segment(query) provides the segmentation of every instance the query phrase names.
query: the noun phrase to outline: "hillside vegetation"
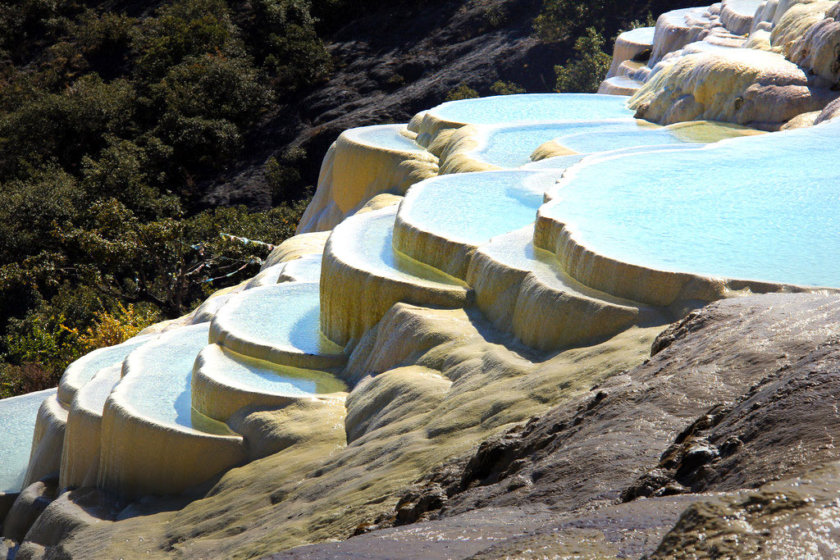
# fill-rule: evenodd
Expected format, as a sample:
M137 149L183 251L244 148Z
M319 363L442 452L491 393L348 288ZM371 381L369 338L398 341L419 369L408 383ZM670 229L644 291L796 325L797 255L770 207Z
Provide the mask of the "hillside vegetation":
M309 151L288 144L288 134L270 135L281 123L306 121L305 101L342 79L352 56L331 46L371 17L379 21L425 10L478 11L484 23L468 32L503 31L517 6L516 2L407 2L398 7L384 1L316 0L179 0L172 2L21 0L0 5L0 321L0 395L6 396L53 386L67 364L88 350L125 339L152 322L184 314L215 289L239 282L256 271L267 248L229 240L223 233L276 243L291 235L313 185L323 146L335 137L329 129ZM583 3L566 0L546 0L525 15L530 33L562 55L556 60L563 90L582 89L598 82L579 70L603 66L610 38L641 14L662 12L673 2L638 0L630 3ZM207 192L244 168L269 191L270 204L209 208ZM485 95L535 90L533 85L502 81L483 83L481 78L463 83L463 90ZM389 89L409 88L427 69L388 80ZM410 117L411 103L405 102L400 117ZM258 164L244 156L258 153ZM444 94L424 104L443 101ZM277 144L266 148L267 137Z

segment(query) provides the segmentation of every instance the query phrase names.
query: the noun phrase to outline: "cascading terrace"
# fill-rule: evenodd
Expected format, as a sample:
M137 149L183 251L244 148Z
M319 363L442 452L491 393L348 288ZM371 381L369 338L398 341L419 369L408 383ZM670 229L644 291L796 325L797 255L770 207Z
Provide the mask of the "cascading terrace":
M184 492L256 457L245 433L237 433L232 418L245 409L314 401L342 404L358 378L352 355L357 344L398 303L446 309L475 308L500 331L539 351L552 352L602 341L638 324L663 324L708 301L750 293L777 291L824 291L840 289L840 268L830 257L840 250L836 185L840 175L830 149L840 136L840 122L831 122L837 78L817 54L840 39L840 32L811 33L837 13L837 2L801 4L725 0L722 4L662 14L655 27L629 31L618 36L611 71L598 94L515 95L449 102L416 115L407 125L380 125L344 131L325 156L316 193L295 235L276 250L258 277L208 301L195 312L114 347L93 352L67 368L58 390L0 401L0 414L9 428L0 438L6 459L0 478L8 507L23 486L58 472L60 489L95 486L126 497Z

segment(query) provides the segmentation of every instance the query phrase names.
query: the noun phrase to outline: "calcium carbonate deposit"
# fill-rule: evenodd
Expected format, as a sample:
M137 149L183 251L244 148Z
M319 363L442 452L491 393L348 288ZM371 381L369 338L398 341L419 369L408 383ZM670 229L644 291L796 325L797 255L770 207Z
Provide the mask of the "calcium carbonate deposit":
M598 94L513 95L449 102L420 113L409 122L345 130L325 155L316 193L293 237L278 247L258 277L208 301L193 314L117 346L91 353L69 367L56 391L0 401L2 463L0 489L11 496L47 475L58 474L60 489L96 486L126 498L183 492L271 451L237 413L250 407L288 409L287 436L297 442L337 428L342 437L312 454L343 457L349 441L362 450L375 428L394 420L386 407L415 401L435 417L405 416L403 432L435 439L439 455L419 455L418 464L434 464L467 448L484 435L548 406L514 380L535 373L534 364L487 342L504 336L539 356L573 356L582 364L613 344L627 352L611 362L616 372L640 362L654 331L711 301L764 292L835 291L840 288L840 169L837 154L840 126L827 106L837 95L838 2L724 0L722 4L663 13L654 27L631 30L618 36L609 75ZM295 407L323 407L304 429ZM588 387L545 376L531 386ZM487 411L511 410L504 422L485 426ZM483 364L484 379L447 363ZM423 354L446 341L460 341L444 354Z

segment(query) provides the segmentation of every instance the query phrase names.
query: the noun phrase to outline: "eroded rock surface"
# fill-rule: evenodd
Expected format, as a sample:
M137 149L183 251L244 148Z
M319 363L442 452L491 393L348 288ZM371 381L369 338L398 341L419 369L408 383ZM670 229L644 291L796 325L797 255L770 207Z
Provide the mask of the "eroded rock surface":
M791 551L821 531L829 541L833 534L824 519L832 508L825 485L769 481L805 475L812 469L839 458L833 443L837 436L836 401L838 378L840 298L816 295L767 295L717 302L666 329L653 343L653 356L646 363L602 383L583 396L479 445L474 452L434 470L405 492L395 508L359 531L393 526L339 543L290 551L276 558L379 557L407 544L422 541L427 558L466 557L484 550L480 558L538 557L524 550L595 558L652 553L667 527L690 502L698 501L685 514L654 557L706 558L711 545L703 545L697 533L711 528L731 536L747 529L726 520L724 509L745 513L756 527L764 526ZM772 519L774 489L800 492L785 499L786 519ZM516 516L539 507L544 508L532 525L514 530ZM713 499L699 492L760 488L760 492ZM762 548L744 546L736 557L761 556ZM835 467L824 468L819 480L833 481ZM599 526L595 518L610 517L609 527ZM794 521L804 521L803 530L792 529ZM456 545L458 530L465 541ZM428 544L439 538L440 546Z

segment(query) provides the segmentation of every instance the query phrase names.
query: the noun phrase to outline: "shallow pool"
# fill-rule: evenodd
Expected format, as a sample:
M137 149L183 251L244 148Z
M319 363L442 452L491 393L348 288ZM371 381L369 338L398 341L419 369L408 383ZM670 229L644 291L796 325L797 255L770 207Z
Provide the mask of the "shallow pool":
M0 435L0 493L15 493L21 490L29 459L38 410L42 402L56 393L56 389L50 389L20 396L0 400L0 426L2 426L2 435Z
M543 194L555 184L556 177L542 173L521 171L470 173L447 175L419 183L411 188L399 212L401 219L423 230L451 240L477 245L495 236L517 229L535 221L537 208L543 203Z
M393 150L406 151L423 151L423 149L410 139L399 132L405 128L404 124L386 124L355 128L345 131L344 134L355 141L371 146Z
M628 43L633 43L643 45L651 45L652 43L655 31L655 27L641 27L622 32L619 36Z
M481 132L480 138L481 146L473 152L477 159L506 168L515 168L530 162L530 157L534 150L542 144L558 137L574 133L591 133L599 131L624 131L631 133L643 129L635 119L614 119L605 121L551 122L526 125L493 127Z
M134 351L127 359L130 372L117 384L123 402L127 402L137 415L150 418L159 423L170 424L216 434L230 434L230 430L223 424L209 419L193 410L191 404L191 381L193 364L198 354L208 343L209 323L204 323L173 330Z
M282 271L282 276L303 282L319 282L321 273L322 258L322 254L317 254L313 255L309 255L286 262Z
M294 282L262 287L246 291L232 298L217 315L215 320L221 329L252 345L276 347L311 355L343 355L343 349L321 334L320 325L320 310L319 287L318 283L300 283Z
M121 344L92 351L74 362L69 366L63 375L59 389L59 397L65 404L70 405L77 390L94 377L101 369L121 363L126 356L141 345L153 339L157 335L145 335L132 338Z
M391 207L374 212L358 215L344 222L340 231L342 236L341 258L346 260L355 268L372 272L383 277L415 284L434 286L441 284L452 286L463 286L463 283L448 275L402 254L393 248L393 231L397 208Z
M202 372L220 383L245 390L283 396L308 396L346 391L347 387L342 381L325 372L289 367L247 357L218 346L210 346L203 355L208 358L202 364Z
M626 98L616 96L592 94L520 94L469 99L447 102L429 110L429 113L444 120L468 124L494 124L543 121L588 120L608 119L632 117L633 113L626 105Z
M840 123L831 123L806 129L731 140L700 149L651 152L607 158L572 168L556 190L557 197L542 210L546 215L569 226L578 240L589 248L617 260L664 270L801 285L840 287L840 192L840 168L837 164L836 140L840 134Z

